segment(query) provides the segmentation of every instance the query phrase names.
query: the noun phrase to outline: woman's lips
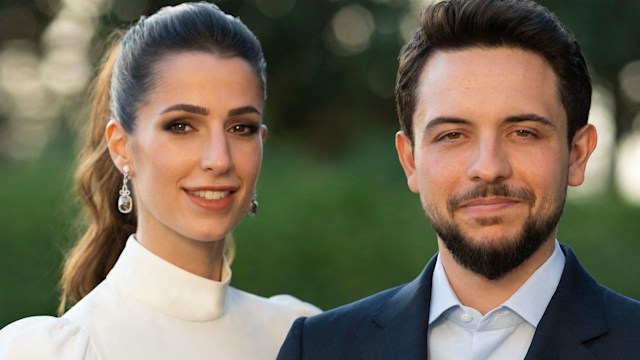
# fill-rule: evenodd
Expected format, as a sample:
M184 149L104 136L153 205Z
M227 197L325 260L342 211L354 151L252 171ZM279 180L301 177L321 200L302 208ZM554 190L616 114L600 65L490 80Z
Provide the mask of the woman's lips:
M235 198L234 195L237 190L233 190L229 188L221 189L204 189L201 188L197 189L184 189L188 199L197 206L212 211L224 211L231 207Z
M187 190L188 193L208 200L218 200L223 198L227 196L232 192L228 190L223 191L207 190L201 190L191 191Z

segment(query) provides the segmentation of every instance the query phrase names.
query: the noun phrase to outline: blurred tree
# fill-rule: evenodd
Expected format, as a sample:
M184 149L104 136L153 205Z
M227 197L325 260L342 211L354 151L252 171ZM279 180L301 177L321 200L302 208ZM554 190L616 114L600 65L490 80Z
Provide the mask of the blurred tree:
M55 1L46 2L42 1L2 0L0 7L0 45L11 40L28 40L37 41L49 21L55 14Z
M297 139L301 146L307 147L320 154L335 155L341 152L359 132L372 128L393 129L397 127L393 94L397 55L407 31L415 21L421 3L410 0L223 0L217 2L223 10L241 18L261 39L268 62L269 80L269 99L266 120L279 139ZM627 62L640 59L640 46L636 46L640 33L640 3L636 0L620 0L613 3L606 0L539 0L551 9L574 31L581 42L594 72L594 80L606 86L614 95L616 105L617 137L631 130L632 121L640 108L639 104L628 99L620 90L619 71ZM36 41L61 4L57 0L4 0L0 10L0 42L23 37ZM183 1L157 0L103 0L107 9L101 17L97 31L93 58L96 63L102 48L100 40L115 28L126 27L141 15L151 13L164 6L177 4Z
M640 110L640 103L634 102L627 98L621 90L619 73L623 66L629 62L640 60L640 2L636 0L620 0L613 2L606 0L539 0L540 3L553 10L562 21L575 33L581 44L594 74L594 80L608 88L614 95L616 105L614 117L616 121L617 138L632 130L632 124L633 120Z

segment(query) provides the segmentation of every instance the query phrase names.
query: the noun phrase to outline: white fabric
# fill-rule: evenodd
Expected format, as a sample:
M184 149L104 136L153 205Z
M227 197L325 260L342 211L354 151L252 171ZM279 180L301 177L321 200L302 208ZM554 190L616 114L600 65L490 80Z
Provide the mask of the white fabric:
M173 265L146 250L132 236L128 240L124 250L113 269L102 283L60 318L45 316L31 317L17 321L0 330L0 359L63 359L67 360L84 359L269 359L274 359L293 321L300 316L309 316L319 312L316 307L287 295L280 295L267 299L230 287L231 272L226 262L223 272L223 281L217 282L199 277Z
M565 258L556 239L553 253L505 303L482 316L477 310L461 304L451 287L439 257L434 270L431 297L428 337L429 360L508 360L524 358L532 341L536 328L557 288L564 268Z

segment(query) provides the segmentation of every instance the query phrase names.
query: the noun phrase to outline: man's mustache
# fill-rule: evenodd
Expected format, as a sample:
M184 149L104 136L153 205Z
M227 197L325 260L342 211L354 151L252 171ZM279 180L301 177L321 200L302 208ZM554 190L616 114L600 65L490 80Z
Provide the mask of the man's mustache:
M454 211L464 202L478 198L482 198L491 196L506 197L519 200L529 204L532 207L536 200L536 196L529 189L522 187L512 188L502 183L490 184L484 183L476 186L463 194L453 195L448 201L448 209L451 214Z

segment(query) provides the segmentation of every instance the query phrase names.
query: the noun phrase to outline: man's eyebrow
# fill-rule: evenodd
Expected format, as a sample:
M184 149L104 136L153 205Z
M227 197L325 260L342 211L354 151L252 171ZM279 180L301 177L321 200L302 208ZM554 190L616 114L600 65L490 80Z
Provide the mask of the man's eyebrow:
M432 119L428 122L424 129L425 133L437 126L445 124L471 125L470 121L462 118L454 117L443 116L439 116Z
M534 114L523 114L521 115L511 116L506 118L505 121L507 123L518 123L531 121L532 122L536 122L548 127L555 129L556 125L548 119L542 116Z
M241 115L253 113L255 113L261 116L262 116L262 112L255 107L253 106L245 106L241 107L232 109L227 113L229 117Z
M173 111L183 111L200 115L205 115L205 116L209 114L209 109L206 108L201 106L189 104L185 104L181 103L170 106L162 111L161 114L164 114Z
M530 121L539 123L547 127L556 128L555 124L545 117L534 114L523 114L521 115L510 116L505 119L504 123L517 123L526 122ZM440 116L441 117L436 117L430 120L425 127L425 133L430 130L440 125L445 124L471 125L471 121L463 118L456 117Z

